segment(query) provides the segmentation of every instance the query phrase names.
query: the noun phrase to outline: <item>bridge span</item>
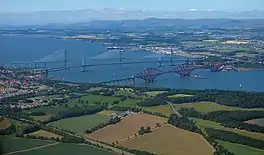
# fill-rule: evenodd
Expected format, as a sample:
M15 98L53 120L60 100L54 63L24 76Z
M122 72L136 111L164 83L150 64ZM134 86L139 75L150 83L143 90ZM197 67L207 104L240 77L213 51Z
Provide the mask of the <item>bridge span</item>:
M219 72L226 69L231 69L235 71L239 71L240 70L230 63L211 63L200 65L193 63L194 64L188 63L183 63L185 64L181 64L167 71L163 71L158 69L152 68L147 68L140 72L139 72L130 78L119 79L100 83L100 84L120 86L133 86L137 83L135 83L135 79L139 79L144 80L145 83L153 83L156 78L157 77L163 75L163 74L174 73L178 74L181 77L190 77L192 72L195 70L200 69L208 69L212 72Z

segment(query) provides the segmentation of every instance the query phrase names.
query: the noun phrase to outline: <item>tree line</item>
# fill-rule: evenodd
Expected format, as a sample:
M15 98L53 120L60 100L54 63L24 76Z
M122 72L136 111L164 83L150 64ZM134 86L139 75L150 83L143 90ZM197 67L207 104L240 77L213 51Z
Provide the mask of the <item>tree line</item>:
M85 133L88 134L89 134L97 130L105 127L112 124L115 124L121 121L122 120L118 117L113 117L115 118L112 118L108 121L104 123L101 123L94 127L86 130Z
M85 115L91 115L99 112L105 109L104 108L104 107L100 105L92 105L94 106L89 106L77 107L69 108L65 110L59 112L56 116L52 116L50 120L44 121L45 124L62 119L66 118L79 117Z
M192 117L199 118L203 119L217 122L226 127L233 128L243 129L248 131L255 132L259 132L264 133L264 127L259 126L254 124L250 124L243 122L252 119L259 118L263 118L264 116L264 112L262 111L216 111L208 113L201 113L192 108L181 108L179 111L183 116L188 117Z
M264 149L264 141L259 140L248 137L235 133L227 131L220 130L211 128L206 128L205 130L209 137L216 139L222 140L223 141L227 141L232 143L236 143L253 147L261 149Z
M166 105L167 104L166 100L165 100L158 98L154 98L156 99L151 99L143 101L139 103L139 106L146 107L156 106L161 105Z
M187 103L194 102L208 101L215 102L221 105L234 106L244 108L264 108L264 93L262 92L247 92L237 91L217 90L206 90L202 91L198 90L173 90L166 93L161 94L157 95L157 98L162 98L167 100L175 104ZM190 97L174 98L169 98L166 96L173 95L175 94L185 94L194 95Z

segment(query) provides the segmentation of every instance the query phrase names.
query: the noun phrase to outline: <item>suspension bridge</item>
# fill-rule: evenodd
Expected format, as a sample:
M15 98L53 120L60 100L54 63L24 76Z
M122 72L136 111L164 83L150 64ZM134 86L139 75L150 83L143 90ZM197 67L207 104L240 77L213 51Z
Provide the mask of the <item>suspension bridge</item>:
M87 64L85 56L81 57L81 63L76 65L68 65L67 55L67 51L63 50L64 55L62 60L49 61L45 59L44 61L27 62L23 62L11 63L11 67L23 68L45 72L46 76L51 72L55 72L77 68L80 68L82 72L86 72L88 67L105 66L119 65L136 64L142 64L146 63L151 64L158 64L157 67L162 67L164 63L170 63L170 66L174 66L170 69L165 71L159 69L151 68L147 68L140 72L139 72L132 76L128 78L119 79L101 82L100 84L106 85L125 86L132 86L136 85L136 79L142 80L146 83L153 83L155 79L159 76L170 73L174 73L179 75L181 77L190 77L193 71L200 69L208 69L212 72L218 72L222 71L226 69L230 69L236 71L240 70L234 66L232 62L206 62L202 64L196 61L191 62L187 59L173 59L173 52L171 52L171 57L168 59L162 59L162 53L158 60L149 60L143 59L145 60L131 61L122 61L129 58L124 58L120 53L120 57L114 62L106 63L99 63ZM60 67L55 67L49 68L48 66L54 63L59 63L63 65ZM178 65L174 65L174 61L185 62ZM111 60L109 59L99 59L102 60ZM92 58L88 60L93 60ZM110 59L113 60L115 59Z

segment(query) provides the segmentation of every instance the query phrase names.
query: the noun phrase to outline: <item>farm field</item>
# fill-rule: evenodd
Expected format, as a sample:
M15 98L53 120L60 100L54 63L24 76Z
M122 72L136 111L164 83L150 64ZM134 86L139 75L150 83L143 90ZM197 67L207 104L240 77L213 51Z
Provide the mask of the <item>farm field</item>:
M149 92L145 92L145 94L150 95L148 96L154 97L158 95L159 94L161 94L166 92L168 91L151 91Z
M120 122L114 125L110 125L101 129L98 130L88 135L87 136L92 139L101 141L106 142L112 144L112 143L117 141L121 141L131 136L134 136L139 131L140 127L144 126L145 127L149 126L152 127L156 125L156 123L158 123L163 124L167 122L167 119L165 118L161 118L159 117L146 114L135 114L135 115L127 117L126 117Z
M69 118L64 119L49 123L49 125L51 125L55 127L62 128L78 133L81 133L88 129L97 125L101 123L103 123L107 121L111 118L110 116L98 114L93 114L95 115L87 115L79 117Z
M3 153L6 153L16 151L27 149L29 149L35 147L41 146L54 143L55 142L41 140L31 139L22 139L18 138L6 137L2 138L1 136L1 141L2 149Z
M134 96L132 97L136 96L134 92L132 91L134 90L129 90L131 91L121 88L119 89L116 91L115 90L115 95L119 95L130 96Z
M246 122L246 123L255 124L260 126L264 126L264 118L259 118L261 119L255 119L247 121Z
M192 97L194 95L182 94L176 94L174 95L170 95L166 97L171 98L175 98L188 97Z
M197 125L201 128L203 129L207 128L211 128L227 131L233 132L238 134L250 137L255 139L264 140L264 135L263 133L251 132L244 130L230 128L226 128L226 127L220 125L219 123L211 121L201 119L193 118L193 120L195 120Z
M262 155L264 154L264 150L259 149L248 146L243 145L239 144L232 143L224 141L217 140L218 142L231 152L232 152L236 155Z
M44 106L42 107L34 108L27 110L24 111L27 112L44 112L48 115L52 115L53 116L57 114L59 112L68 109L64 106Z
M49 138L54 137L55 138L59 137L57 138L61 138L63 137L54 133L49 132L44 130L39 130L37 131L26 135L31 135L35 136L40 137L40 136Z
M83 155L116 155L115 153L100 149L95 148L87 145L82 145L72 144L60 143L55 145L30 151L18 153L14 154L17 155L76 155L74 154Z
M52 117L49 115L44 115L40 116L31 116L34 120L39 121L46 121L50 119Z
M116 112L114 111L108 110L104 110L97 113L97 114L101 115L108 116L112 113Z
M12 124L12 120L9 119L5 117L0 117L0 130L6 129L10 127Z
M236 107L227 106L218 104L214 102L196 102L194 103L188 103L178 104L174 104L177 109L184 108L194 108L196 111L204 113L207 113L215 111L224 111L241 110L264 110L263 108L256 109L258 108L252 109L248 109L244 108Z
M170 107L169 105L159 105L161 106L146 107L142 107L142 109L147 111L160 113L166 115L167 116L171 116L169 115L173 113L173 112Z
M84 100L85 102L88 101L88 104L94 104L96 102L104 102L113 103L114 101L118 101L119 99L120 98L110 96L96 95L88 95L77 99L73 99L69 101L68 105L71 106L76 104L77 102L78 104L78 100Z
M136 107L139 105L137 105L140 101L139 100L127 99L128 100L121 101L118 105L121 107Z
M195 133L190 132L174 127L170 125L164 125L164 126L148 134L143 135L138 137L131 140L128 140L121 144L122 146L135 149L142 150L158 154L175 155L212 155L214 150L214 148L208 143L206 141L202 136Z

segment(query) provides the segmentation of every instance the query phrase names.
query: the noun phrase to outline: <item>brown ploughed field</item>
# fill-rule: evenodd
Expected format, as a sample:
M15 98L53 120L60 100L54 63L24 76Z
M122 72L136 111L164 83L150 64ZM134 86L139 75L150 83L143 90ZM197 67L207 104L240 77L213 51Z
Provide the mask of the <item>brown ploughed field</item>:
M88 137L92 139L101 141L109 143L116 143L116 141L122 141L128 138L128 137L132 137L136 135L134 134L138 134L139 129L143 126L145 127L149 126L151 127L155 127L156 125L156 123L164 124L168 121L166 120L168 119L159 117L146 114L135 114L135 115L127 117L126 117L120 122L114 125L110 125L101 129L98 130L88 135Z
M148 134L144 134L143 136L139 136L136 138L129 140L128 140L121 144L123 146L129 148L146 151L158 154L175 155L212 155L214 151L214 149L201 135L187 131L174 127L170 125L164 125L164 126Z

